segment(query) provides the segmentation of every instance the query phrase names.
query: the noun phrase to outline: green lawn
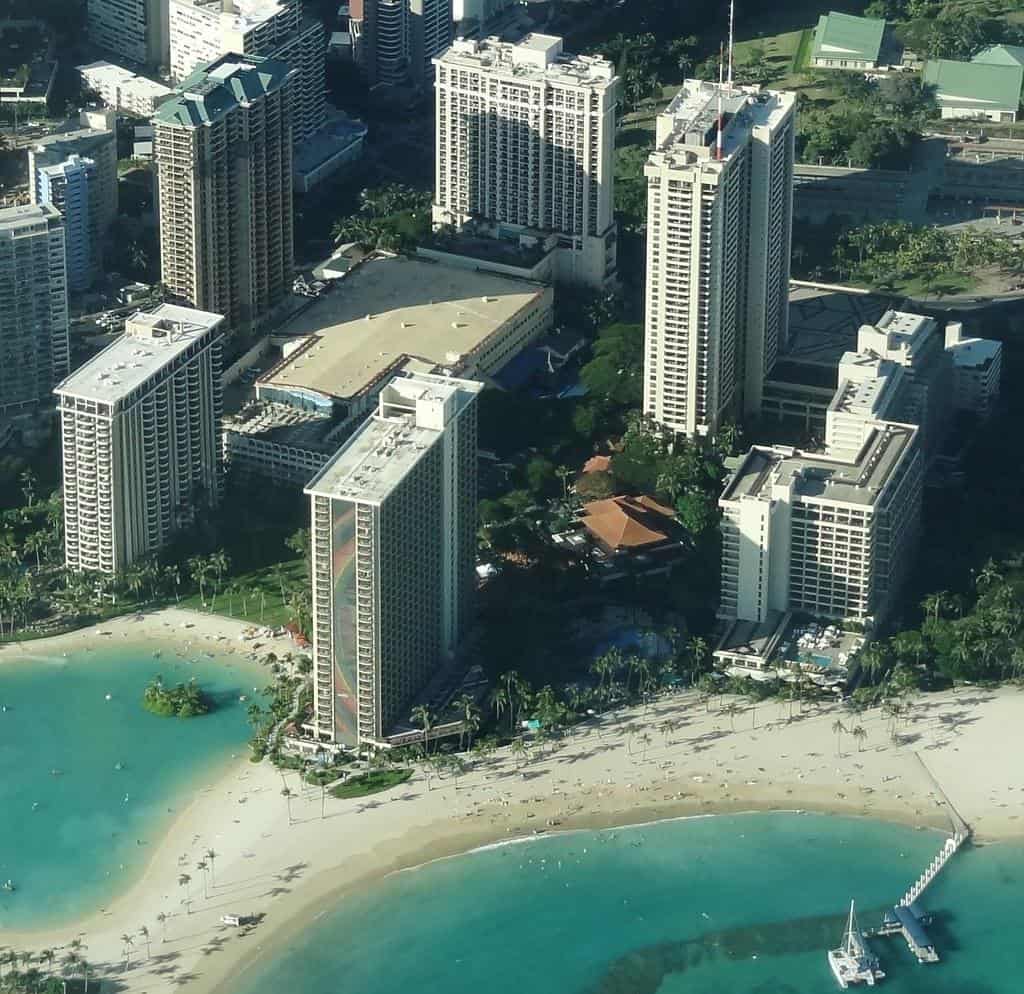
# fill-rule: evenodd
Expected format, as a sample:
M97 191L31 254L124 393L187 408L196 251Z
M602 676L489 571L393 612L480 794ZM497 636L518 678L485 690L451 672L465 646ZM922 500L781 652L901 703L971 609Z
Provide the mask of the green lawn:
M207 598L205 606L198 592L182 600L180 607L201 611L208 611L248 622L273 626L282 625L292 620L293 613L286 603L282 603L281 588L272 565L231 577L225 581L219 594L214 599L211 586L207 588ZM304 559L297 558L280 563L286 589L297 584L306 582L306 565Z
M344 783L333 788L328 792L334 797L340 799L358 798L384 791L409 780L414 772L410 769L395 769L369 772L349 779Z

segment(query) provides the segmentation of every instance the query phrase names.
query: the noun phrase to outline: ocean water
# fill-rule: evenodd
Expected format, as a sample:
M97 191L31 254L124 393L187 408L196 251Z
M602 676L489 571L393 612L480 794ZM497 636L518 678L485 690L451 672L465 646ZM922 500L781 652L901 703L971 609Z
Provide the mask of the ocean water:
M250 733L241 696L266 683L266 675L251 662L224 656L214 659L194 651L185 659L166 649L160 658L153 658L154 645L111 639L110 646L54 658L30 654L9 663L10 647L0 665L0 881L13 880L14 892L0 891L0 929L51 926L100 909L145 869L150 853L184 805L230 762L232 754L243 754ZM140 702L144 688L158 672L169 685L194 677L218 704L210 714L185 721L146 713Z
M333 994L406 994L410 991L443 991L447 994L816 994L837 989L824 957L827 949L839 943L850 898L857 899L862 927L876 924L884 907L892 905L940 847L939 835L869 821L800 814L753 814L672 821L615 831L578 833L487 849L394 875L369 889L349 895L269 958L256 959L237 977L230 994L277 994L282 990L329 991ZM921 902L936 915L931 931L943 962L919 966L899 937L871 941L888 974L883 990L895 994L1020 994L1024 947L1015 934L1024 905L1024 845L1001 845L962 849Z

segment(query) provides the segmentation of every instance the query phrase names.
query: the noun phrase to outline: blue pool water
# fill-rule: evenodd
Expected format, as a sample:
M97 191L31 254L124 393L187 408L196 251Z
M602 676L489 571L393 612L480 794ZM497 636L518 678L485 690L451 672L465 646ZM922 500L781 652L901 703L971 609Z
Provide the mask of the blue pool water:
M193 652L188 660L167 652L154 659L152 644L113 644L100 650L52 658L5 648L0 666L0 758L0 880L13 880L15 892L0 891L0 933L4 927L27 928L55 924L99 909L144 869L150 852L177 813L211 777L218 775L234 754L242 754L250 734L241 697L267 681L256 665L229 656L215 660ZM159 717L142 710L143 687L159 672L170 685L193 677L218 703L215 712L189 720Z
M812 815L758 814L667 822L625 830L571 834L477 852L395 875L368 890L339 898L333 910L302 928L275 952L256 959L231 986L231 994L274 994L285 989L350 994L406 994L410 991L441 991L451 994L813 994L836 990L824 953L840 940L849 899L857 898L863 924L870 925L893 903L939 847L939 836L874 822ZM1024 955L1013 933L1024 905L1024 845L967 849L955 858L923 902L938 915L933 931L943 962L920 967L899 939L874 941L888 975L884 990L896 994L1018 994Z

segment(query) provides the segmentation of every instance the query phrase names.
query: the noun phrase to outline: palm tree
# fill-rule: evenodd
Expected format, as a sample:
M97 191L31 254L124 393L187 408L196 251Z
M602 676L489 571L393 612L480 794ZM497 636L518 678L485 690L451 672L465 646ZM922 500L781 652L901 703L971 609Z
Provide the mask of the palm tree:
M832 724L831 729L833 733L837 735L837 755L841 757L841 735L847 730L840 719L836 719Z
M520 765L519 760L522 759L524 766L528 755L528 748L521 734L512 740L511 747L511 752L515 762L516 770Z
M509 709L510 725L510 735L513 730L517 714L517 703L521 708L521 693L524 684L521 676L516 670L508 670L498 678L504 685Z
M205 557L199 556L193 556L188 559L186 564L191 578L198 586L200 591L201 601L205 606L206 599L205 590L205 585L210 577L210 567Z
M131 950L134 944L134 938L129 934L125 933L120 936L123 946L122 954L125 967L130 967L131 963Z
M30 509L33 506L38 480L33 470L29 469L25 469L20 475L19 479L22 485L22 492Z
M433 726L433 716L429 708L425 705L420 704L414 707L412 711L410 720L420 726L422 734L422 745L423 751L425 758L429 753L429 734Z
M639 740L642 746L641 762L646 762L647 751L652 741L652 737L648 731L644 730L639 736Z
M467 694L463 693L454 702L455 706L462 715L463 726L460 732L460 750L464 749L464 739L468 735L469 740L468 744L471 748L473 736L480 727L480 710L474 698Z
M697 637L690 640L689 647L689 651L693 664L694 670L699 672L710 651L709 646L706 640L700 637Z
M852 729L851 734L858 744L858 752L862 751L862 743L867 738L868 734L865 728L861 725L857 725Z
M291 803L294 793L291 789L286 786L281 790L281 796L285 798L287 806L288 818L289 826L293 824Z
M49 972L52 974L53 965L55 960L55 950L51 948L46 948L40 951L39 956L40 961L46 964Z
M63 965L67 968L69 976L73 977L75 973L80 967L83 961L78 953L73 950L69 950L63 958Z
M206 850L205 857L209 865L212 887L216 887L215 874L215 861L218 854L211 848Z
M186 899L185 899L187 914L191 914L190 903L190 888L191 876L187 874L180 874L178 878L178 884L186 889Z
M161 943L166 943L166 923L168 918L167 913L161 912L156 916L157 922L161 925L162 933Z
M203 886L204 900L208 900L208 890L207 883L208 865L205 860L199 860L196 865L197 871L202 871Z

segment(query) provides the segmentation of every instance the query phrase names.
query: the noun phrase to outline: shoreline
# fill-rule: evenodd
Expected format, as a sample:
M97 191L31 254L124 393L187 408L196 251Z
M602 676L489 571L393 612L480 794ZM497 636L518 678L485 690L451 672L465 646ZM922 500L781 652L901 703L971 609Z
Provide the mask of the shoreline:
M52 947L81 932L96 976L115 978L121 991L154 994L187 986L198 994L225 992L349 894L376 885L386 877L481 849L565 832L610 829L680 818L782 811L869 818L926 830L951 828L943 793L975 830L977 841L1024 840L1024 781L1014 760L1024 746L1024 696L1017 687L993 691L965 688L915 699L897 745L889 740L887 718L877 709L855 716L831 704L788 719L787 707L770 702L749 706L736 721L685 691L590 722L519 769L506 748L454 781L433 776L428 786L421 770L407 783L364 799L322 801L320 789L301 785L296 774L241 760L179 813L167 835L157 843L144 874L104 910L56 928L5 930L4 945L20 949ZM181 865L191 868L209 847L218 853L206 900L198 874L192 879L192 908L182 906ZM263 915L263 922L244 932L221 925L222 914ZM121 934L137 935L131 966L123 969ZM836 720L867 730L866 741L833 732ZM137 934L143 924L151 930L152 959ZM166 944L155 916L168 914ZM287 807L281 794L284 784L296 793Z
M212 664L221 663L244 674L245 682L255 677L266 678L267 672L237 635L251 623L216 615L176 608L165 608L144 614L127 614L100 624L44 638L0 644L0 677L7 666L58 663L73 655L88 664L88 653L99 657L104 649L144 646L146 655L155 645L167 654L170 647L190 646L189 650L164 657L184 659L201 654L207 657L204 662ZM247 743L241 741L233 754L213 755L167 798L175 807L169 818L156 817L147 856L126 877L111 885L113 891L100 898L106 906L87 914L54 921L2 929L4 936L24 936L27 943L34 937L90 928L145 886L155 863L167 842L177 838L182 824L201 797L251 767ZM295 649L286 638L261 640L259 655L276 650L279 654Z

